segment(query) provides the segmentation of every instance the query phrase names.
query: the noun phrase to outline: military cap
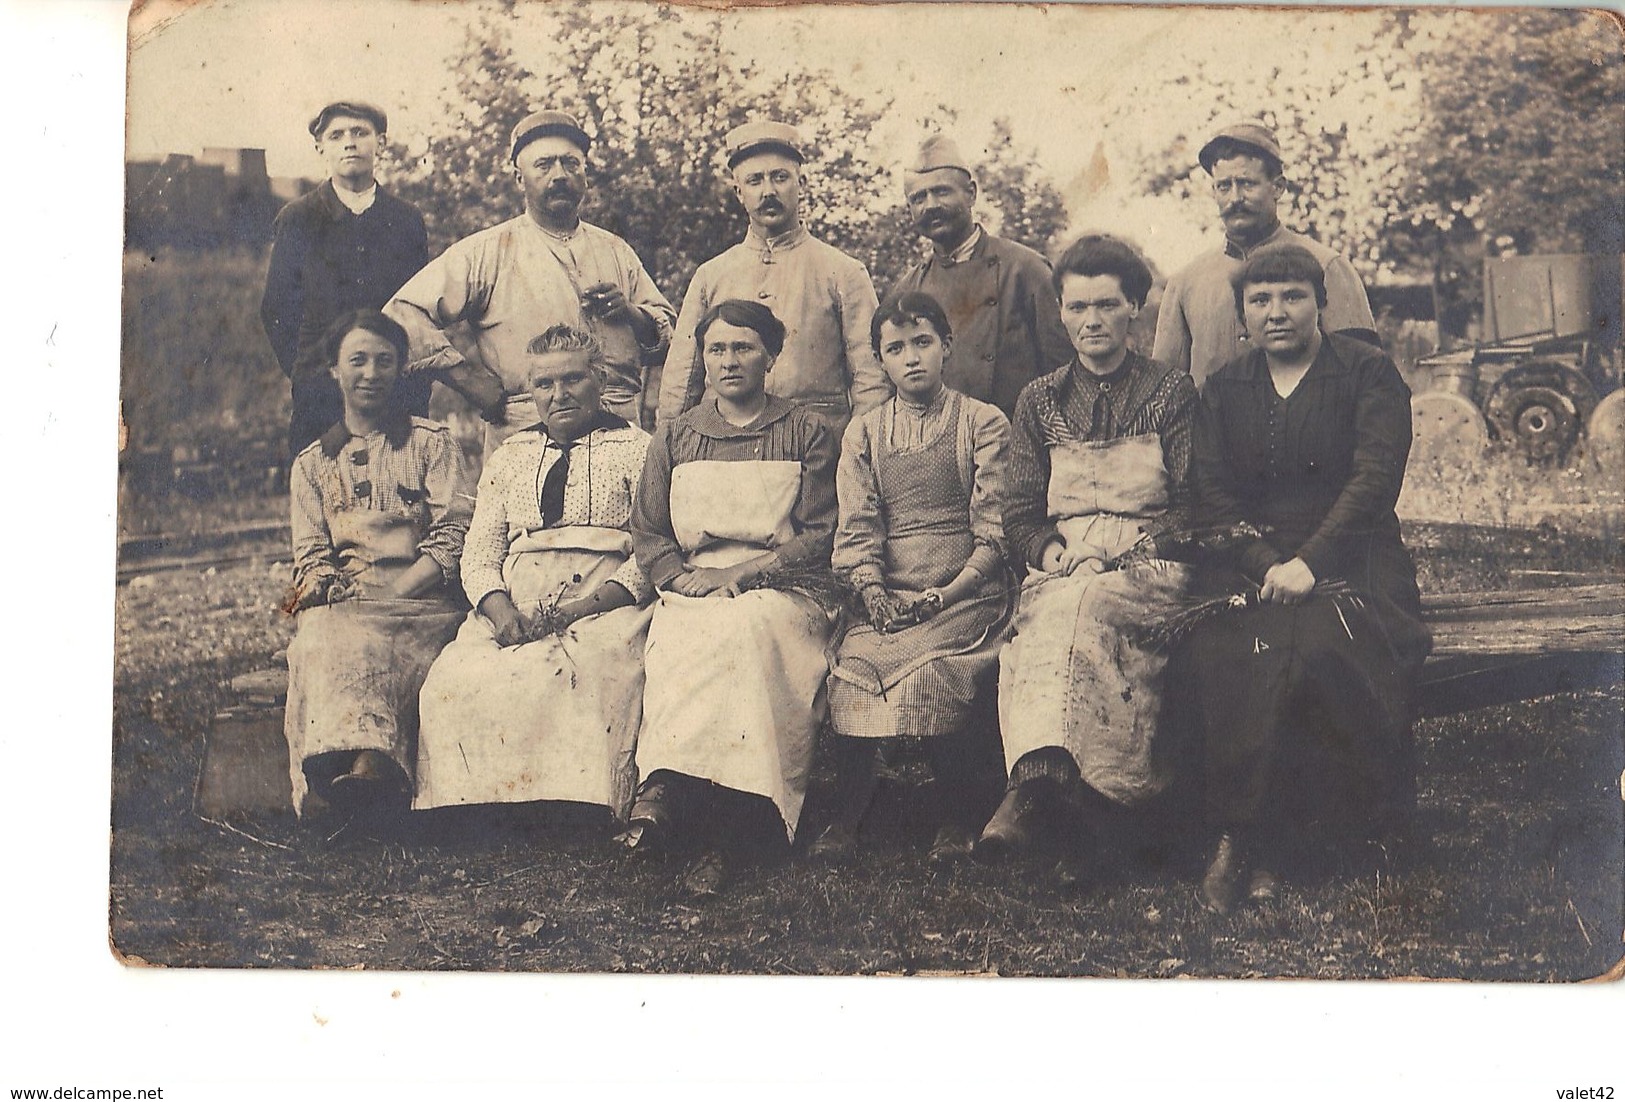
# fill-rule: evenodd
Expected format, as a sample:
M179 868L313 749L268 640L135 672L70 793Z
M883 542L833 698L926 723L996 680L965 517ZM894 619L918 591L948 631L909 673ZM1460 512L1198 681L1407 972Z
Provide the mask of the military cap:
M787 124L763 120L743 124L729 131L724 140L727 164L731 168L746 156L763 151L779 152L789 156L799 163L805 162L800 134L795 128Z
M921 174L945 168L959 169L969 175L973 175L971 166L953 139L943 134L935 134L925 139L914 156L905 166L907 172Z
M387 117L384 111L375 105L357 100L334 101L323 107L310 122L308 128L311 136L319 138L323 130L333 117L342 115L365 119L371 123L379 133L387 132Z
M564 137L580 147L584 155L589 151L591 140L574 117L561 111L545 110L529 114L512 129L510 140L510 160L516 161L519 153L524 146L537 139L552 136Z
M1281 150L1272 131L1261 124L1244 122L1229 125L1218 131L1199 151L1198 159L1202 168L1211 174L1213 164L1218 158L1216 154L1226 145L1238 145L1254 151L1272 161L1278 166L1283 164Z

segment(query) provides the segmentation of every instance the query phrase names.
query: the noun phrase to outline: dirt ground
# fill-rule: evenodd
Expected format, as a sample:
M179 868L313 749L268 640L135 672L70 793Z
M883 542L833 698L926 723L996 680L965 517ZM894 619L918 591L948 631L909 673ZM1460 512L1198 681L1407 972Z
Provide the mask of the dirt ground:
M608 844L609 823L579 808L460 809L413 816L398 831L330 838L277 817L224 830L193 815L192 794L209 717L226 702L230 676L265 666L291 635L291 622L277 610L288 567L269 546L263 559L218 569L146 575L118 588L110 913L113 942L129 962L168 966L710 973L1402 977L1561 981L1597 976L1620 961L1625 893L1625 835L1620 788L1625 762L1625 690L1618 684L1421 722L1418 729L1421 847L1401 866L1354 846L1327 853L1310 845L1280 901L1221 918L1201 910L1194 897L1205 839L1181 826L1180 807L1151 821L1125 821L1107 843L1108 859L1081 891L1063 891L1046 862L934 872L921 858L928 839L929 771L905 753L868 823L861 854L837 869L770 852L759 855L722 897L697 904L680 891L681 860L630 863ZM1449 529L1411 530L1428 590L1500 587L1537 569L1619 572L1619 540L1557 536L1475 544ZM826 814L816 787L802 824L810 838Z

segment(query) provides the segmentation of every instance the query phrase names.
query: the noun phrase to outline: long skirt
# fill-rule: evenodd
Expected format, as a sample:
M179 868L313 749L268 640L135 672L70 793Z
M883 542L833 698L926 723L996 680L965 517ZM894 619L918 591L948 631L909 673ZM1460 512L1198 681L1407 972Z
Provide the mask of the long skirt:
M828 668L829 617L808 599L765 588L730 597L714 595L698 599L662 591L655 607L645 655L644 725L637 752L638 773L645 779L658 770L670 770L773 800L792 842L805 796L817 731L824 715L824 689Z
M413 807L421 809L462 804L563 800L602 805L624 817L635 787L634 755L641 719L644 684L643 655L651 610L627 606L574 622L563 634L505 648L496 643L489 620L474 610L431 671L421 694L422 728L418 749L418 787ZM624 554L584 549L549 548L511 554L503 572L522 615L535 610L539 594L553 595L563 585L580 592L591 591L625 559ZM568 538L572 528L557 530Z
M1317 799L1333 796L1373 824L1403 822L1414 807L1415 762L1412 735L1417 674L1427 649L1426 633L1418 623L1380 599L1316 595L1295 606L1270 604L1213 617L1198 625L1191 637L1205 744L1206 787L1209 819L1220 826L1243 826L1274 817L1282 797L1303 797L1302 784L1322 790ZM1319 760L1318 775L1303 775L1304 764ZM1325 790L1332 780L1342 792Z
M985 584L978 592L927 621L894 633L881 633L868 623L855 626L843 638L829 682L830 723L835 732L843 736L877 738L934 736L956 732L970 713L979 680L996 665L1011 611L1011 597L1002 576Z
M378 750L395 762L409 780L414 776L419 691L431 664L456 631L464 612L445 601L359 598L300 612L296 634L288 649L289 683L285 721L295 810L302 814L307 790L304 763L318 754Z
M1085 782L1116 803L1132 806L1164 791L1173 777L1172 764L1159 736L1167 655L1138 641L1141 627L1157 622L1181 608L1190 581L1189 567L1159 562L1095 575L1082 570L1069 576L1033 572L1023 585L1011 640L1000 655L999 714L1007 768L1031 751L1056 745L1072 755Z

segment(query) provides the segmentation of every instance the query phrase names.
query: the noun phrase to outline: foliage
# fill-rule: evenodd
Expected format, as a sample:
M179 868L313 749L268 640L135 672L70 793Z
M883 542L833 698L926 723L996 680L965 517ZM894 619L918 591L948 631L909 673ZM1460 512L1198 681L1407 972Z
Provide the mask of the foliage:
M284 438L289 412L288 386L262 333L259 318L259 301L264 279L264 260L250 250L248 251L126 253L121 368L121 400L131 448L231 449L247 440Z
M892 107L889 102L864 102L851 94L826 70L775 76L736 62L727 51L725 14L651 6L581 5L522 10L498 4L472 23L460 55L451 62L456 77L443 128L397 184L402 195L424 210L437 247L514 215L522 204L507 161L508 132L525 113L542 105L572 112L594 139L589 174L593 189L582 216L626 238L668 295L679 298L697 266L742 238L747 222L726 181L721 141L729 129L752 118L769 117L795 122L810 147L805 219L814 234L863 261L883 289L917 253L919 247L897 200L901 185L868 141ZM1031 155L1018 154L1007 125L996 142L989 169L999 210L1040 248L1065 222L1058 192L1041 177ZM519 33L553 44L554 55L527 67L513 43Z
M1174 194L1213 218L1204 175L1196 165L1196 150L1216 126L1248 116L1274 128L1283 152L1291 194L1282 218L1349 256L1364 277L1411 274L1433 279L1447 321L1478 300L1481 257L1501 253L1621 250L1625 183L1625 73L1618 26L1604 15L1578 11L1422 11L1298 16L1291 44L1264 59L1216 51L1179 61L1174 78L1152 73L1120 95L1108 126L1129 124L1146 101L1166 105L1163 130L1173 138L1139 150L1138 175L1146 195ZM1326 64L1337 43L1348 60Z

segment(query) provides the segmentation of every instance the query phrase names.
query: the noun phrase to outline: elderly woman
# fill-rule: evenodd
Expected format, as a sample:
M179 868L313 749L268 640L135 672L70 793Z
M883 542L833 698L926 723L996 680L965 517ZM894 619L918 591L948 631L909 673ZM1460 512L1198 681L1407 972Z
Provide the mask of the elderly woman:
M560 323L528 344L526 378L541 421L509 436L486 464L462 561L462 584L474 610L431 670L422 690L416 809L465 804L561 800L600 805L624 817L635 783L633 756L641 715L649 588L633 558L628 522L649 439L646 433L602 409L605 369L596 339L582 330Z
M1063 321L1077 353L1072 363L1027 385L1018 398L1013 424L1005 522L1012 548L1029 566L1010 640L999 661L999 716L1010 780L1006 796L976 844L979 859L1036 846L1060 849L1071 861L1087 857L1086 837L1114 807L1134 806L1162 792L1173 778L1160 730L1166 656L1137 640L1136 628L1178 607L1186 592L1189 569L1165 559L1185 527L1195 389L1187 373L1141 356L1128 347L1129 329L1151 287L1151 272L1133 248L1113 237L1091 234L1070 245L1053 271Z
M839 857L851 850L872 786L875 739L902 737L927 739L939 795L940 826L929 859L940 864L966 855L995 798L1002 773L996 773L991 799L977 807L974 739L985 737L996 761L996 738L988 725L978 731L969 722L978 690L989 690L1015 590L1004 563L1003 478L1009 423L998 408L945 389L941 373L953 339L946 313L936 299L922 292L905 292L884 302L871 323L871 343L896 391L895 397L851 422L844 435L837 477L840 517L832 563L863 597L869 620L845 634L829 683L830 719L837 741L837 816L811 849L816 856Z
M290 674L286 719L295 809L304 815L308 791L328 801L380 808L402 806L411 792L419 689L431 662L454 633L463 613L451 584L455 579L472 503L462 453L445 426L407 415L396 403L397 386L408 349L402 327L373 309L340 316L326 335L323 353L343 401L344 417L295 458L290 476L294 574L289 607L298 613L297 630L288 652Z
M1253 349L1212 375L1205 386L1196 433L1196 481L1205 522L1248 526L1255 532L1231 547L1219 588L1247 596L1247 607L1205 620L1192 638L1205 736L1208 813L1219 840L1200 893L1207 906L1223 913L1233 908L1244 886L1252 899L1275 895L1279 834L1286 797L1334 778L1346 784L1377 830L1404 827L1415 800L1411 728L1417 672L1429 649L1412 561L1402 543L1394 506L1402 484L1410 440L1409 393L1393 362L1378 348L1319 328L1326 295L1322 267L1308 251L1288 245L1255 252L1238 274L1234 296ZM1321 755L1320 774L1303 772L1310 751Z
M727 299L708 310L695 329L706 378L715 396L660 427L651 445L633 511L632 534L637 560L658 592L645 658L644 726L636 756L643 780L624 841L636 851L658 846L696 825L701 781L772 803L791 841L800 815L823 701L831 618L807 597L771 587L786 576L827 569L837 509L833 481L837 443L820 415L765 392L765 380L784 344L785 329L767 306ZM691 892L714 892L724 879L724 853L705 854L687 879Z

